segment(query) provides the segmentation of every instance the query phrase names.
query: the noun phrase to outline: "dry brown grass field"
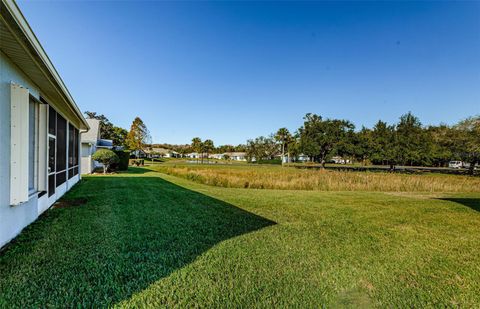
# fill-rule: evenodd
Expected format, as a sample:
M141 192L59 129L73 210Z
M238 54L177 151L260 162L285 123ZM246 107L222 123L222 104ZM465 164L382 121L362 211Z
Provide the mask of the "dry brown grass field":
M376 172L358 172L323 170L307 170L290 167L250 165L229 166L221 165L166 164L150 165L151 169L204 184L223 187L264 189L299 190L337 191L365 191L388 192L480 192L480 177L436 174L431 173L421 174L407 174Z

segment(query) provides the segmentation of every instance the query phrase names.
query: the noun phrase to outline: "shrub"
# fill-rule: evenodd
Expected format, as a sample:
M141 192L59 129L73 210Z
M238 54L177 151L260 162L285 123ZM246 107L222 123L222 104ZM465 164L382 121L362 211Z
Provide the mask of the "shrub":
M99 149L92 156L93 160L97 161L103 164L103 172L105 175L110 165L119 162L119 157L112 150L106 149Z
M129 158L130 156L129 151L119 150L118 151L114 151L115 153L119 158L119 162L111 165L112 169L117 169L123 171L128 169L129 162Z

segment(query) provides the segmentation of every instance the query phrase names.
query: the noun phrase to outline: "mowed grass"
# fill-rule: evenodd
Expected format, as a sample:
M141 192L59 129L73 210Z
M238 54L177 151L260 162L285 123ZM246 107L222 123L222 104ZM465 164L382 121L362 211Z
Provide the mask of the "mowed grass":
M480 193L434 194L420 193L334 192L242 189L207 186L172 176L137 168L125 174L87 177L67 195L65 199L88 198L87 204L78 207L52 209L24 231L0 256L0 307L207 307L297 307L306 308L350 306L357 307L479 307L480 300Z
M363 172L299 169L292 167L248 165L240 166L183 164L157 164L150 167L151 169L204 184L232 188L278 189L285 190L308 190L331 191L366 191L389 192L475 192L480 193L480 177L436 174L424 174L418 175L378 172Z

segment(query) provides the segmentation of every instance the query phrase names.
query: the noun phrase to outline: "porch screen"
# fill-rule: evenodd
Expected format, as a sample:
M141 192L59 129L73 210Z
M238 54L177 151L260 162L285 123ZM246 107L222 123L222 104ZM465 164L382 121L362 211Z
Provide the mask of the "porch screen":
M79 135L79 131L71 124L69 124L69 137L68 141L69 145L68 147L69 151L68 158L69 168L68 177L69 179L78 174L78 163L79 143L78 139Z
M57 113L57 120L56 125L57 123L56 138L56 169L57 173L56 184L57 187L65 182L66 178L66 170L67 162L66 158L67 154L66 152L67 148L67 124L66 120L62 116Z

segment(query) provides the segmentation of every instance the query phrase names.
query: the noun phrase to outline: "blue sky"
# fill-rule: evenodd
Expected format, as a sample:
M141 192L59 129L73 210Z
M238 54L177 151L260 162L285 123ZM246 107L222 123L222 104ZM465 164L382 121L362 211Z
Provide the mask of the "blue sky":
M268 134L283 126L294 132L302 123L302 118L308 111L325 117L349 119L358 126L372 126L379 118L393 124L405 112L412 111L424 124L453 123L468 116L480 113L480 2L205 2L35 1L21 1L19 5L81 109L103 113L115 124L128 129L134 116L140 116L150 129L154 142L189 143L192 137L212 138L216 144L243 144L246 139Z

